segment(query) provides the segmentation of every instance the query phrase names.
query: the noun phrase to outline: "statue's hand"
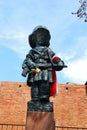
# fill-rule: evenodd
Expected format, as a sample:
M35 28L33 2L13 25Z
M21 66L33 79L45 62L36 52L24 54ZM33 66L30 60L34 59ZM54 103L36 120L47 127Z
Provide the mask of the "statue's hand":
M27 77L25 76L29 73L29 69L27 68L28 67L24 68L21 75L25 77Z
M36 74L40 72L41 70L38 68L34 69L32 69L31 73L34 74Z

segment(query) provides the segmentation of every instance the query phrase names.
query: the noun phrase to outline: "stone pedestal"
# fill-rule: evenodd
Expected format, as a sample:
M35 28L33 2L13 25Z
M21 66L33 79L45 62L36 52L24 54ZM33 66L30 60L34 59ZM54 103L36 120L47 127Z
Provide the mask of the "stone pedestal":
M29 112L28 110L27 115L26 130L55 130L55 125L53 112Z

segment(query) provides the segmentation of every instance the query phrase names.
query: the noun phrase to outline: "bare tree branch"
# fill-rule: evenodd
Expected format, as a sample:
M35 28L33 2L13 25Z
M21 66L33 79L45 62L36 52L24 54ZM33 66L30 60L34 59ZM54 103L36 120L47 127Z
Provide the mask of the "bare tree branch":
M87 22L87 10L86 12L87 4L87 0L79 0L79 4L80 2L81 4L80 8L76 11L78 12L73 12L71 13L77 15L77 17L81 18L85 18L85 20L83 21Z

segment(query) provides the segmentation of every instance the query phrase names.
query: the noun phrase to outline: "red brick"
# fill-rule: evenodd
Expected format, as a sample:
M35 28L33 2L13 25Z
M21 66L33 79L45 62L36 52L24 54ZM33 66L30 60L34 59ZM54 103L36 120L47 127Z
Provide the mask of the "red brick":
M87 100L86 89L85 85L75 84L59 84L58 87L59 87L59 91L58 96L54 97L51 97L50 100L54 102L54 116L56 123L56 125L63 127L74 127L83 128L87 128ZM1 82L0 87L0 124L18 124L22 125L26 124L27 103L27 101L31 99L30 94L30 87L27 86L26 83L22 82Z

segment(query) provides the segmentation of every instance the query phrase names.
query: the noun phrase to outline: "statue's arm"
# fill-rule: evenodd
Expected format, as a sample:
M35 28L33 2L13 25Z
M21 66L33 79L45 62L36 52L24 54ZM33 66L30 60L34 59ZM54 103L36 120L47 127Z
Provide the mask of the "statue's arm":
M26 58L23 62L22 67L23 71L22 72L22 76L26 77L26 75L32 71L32 70L36 68L36 66L34 62L33 61L33 55L31 50L29 53L29 54L26 55Z
M54 70L59 71L66 67L67 67L64 63L64 62L65 61L61 60L62 59L55 55L55 54L49 47L48 49L48 53L50 58L51 64L52 62L53 69L56 69Z

